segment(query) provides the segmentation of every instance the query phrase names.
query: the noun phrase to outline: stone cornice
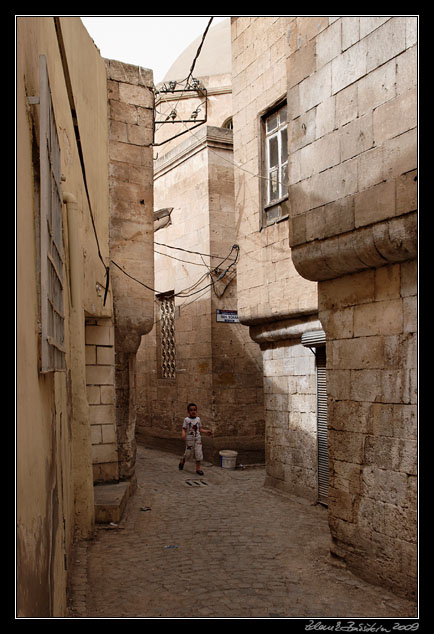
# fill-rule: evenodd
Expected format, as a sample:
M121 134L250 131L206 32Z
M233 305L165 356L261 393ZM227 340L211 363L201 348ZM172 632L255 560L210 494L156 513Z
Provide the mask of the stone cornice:
M161 103L174 101L176 102L193 98L192 97L191 94L187 93L179 95L178 93L174 94L166 93L165 94L164 98L156 99L155 105L157 106ZM211 88L207 88L207 97L225 94L232 94L232 86L228 85L229 86L224 86Z
M261 344L271 343L284 340L301 338L302 334L309 331L322 330L321 322L318 319L318 313L316 313L298 317L293 319L285 319L278 321L265 323L260 325L250 326L249 331L250 336L256 343Z
M316 240L292 247L291 252L293 263L300 275L308 280L319 281L336 278L344 275L358 272L371 268L376 268L391 263L397 263L417 257L417 211L408 214L356 229L350 232L320 240Z
M207 147L218 149L232 150L233 146L233 139L232 130L227 129L214 126L207 126L205 125L193 131L189 137L178 146L171 150L165 155L155 161L154 170L154 179L158 178L197 153Z

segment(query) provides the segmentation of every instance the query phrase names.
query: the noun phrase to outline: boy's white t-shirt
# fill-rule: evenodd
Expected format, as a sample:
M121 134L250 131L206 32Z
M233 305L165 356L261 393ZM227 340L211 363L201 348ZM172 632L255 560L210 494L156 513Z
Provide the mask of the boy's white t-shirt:
M201 421L199 417L191 418L187 416L184 420L183 427L187 432L187 439L191 440L192 439L201 439L200 429L202 425Z

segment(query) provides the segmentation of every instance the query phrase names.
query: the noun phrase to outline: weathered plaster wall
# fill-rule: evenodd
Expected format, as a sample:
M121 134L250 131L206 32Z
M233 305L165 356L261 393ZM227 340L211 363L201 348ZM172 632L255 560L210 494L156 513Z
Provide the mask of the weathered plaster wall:
M108 256L108 174L106 169L108 153L107 132L107 98L104 63L79 18L59 18L60 34L52 17L18 17L17 22L17 210L17 482L17 616L38 618L63 617L66 612L66 583L74 535L88 536L92 533L94 515L90 433L84 376L85 363L84 334L85 311L100 317L112 316L111 292L104 307L96 289L97 282L103 286L105 270L97 254L67 90L65 61L68 67L92 203L96 210L95 222L103 257ZM39 103L30 103L27 97L40 97L39 56L45 55L60 148L63 196L68 203L63 209L65 345L66 351L66 371L39 373L39 276L38 272L39 164ZM59 34L64 42L60 48Z

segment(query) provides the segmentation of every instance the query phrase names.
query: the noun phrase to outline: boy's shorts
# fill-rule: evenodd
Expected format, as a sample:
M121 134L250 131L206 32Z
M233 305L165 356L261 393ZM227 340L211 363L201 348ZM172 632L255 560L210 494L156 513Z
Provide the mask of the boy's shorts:
M194 459L197 461L203 461L203 455L202 444L200 440L186 440L186 446L184 454L184 460Z

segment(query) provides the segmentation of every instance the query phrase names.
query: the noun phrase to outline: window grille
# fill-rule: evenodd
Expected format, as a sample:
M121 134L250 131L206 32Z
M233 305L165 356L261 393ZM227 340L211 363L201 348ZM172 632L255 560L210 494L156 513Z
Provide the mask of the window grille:
M63 235L60 150L48 77L46 58L41 55L40 60L40 294L41 306L40 310L41 328L41 373L65 369L64 324L63 291L64 280L63 275L64 256L63 251Z
M160 327L161 339L160 343L161 349L161 366L162 378L167 379L173 379L176 375L175 331L175 300L173 296L167 296L163 295L158 297L160 304Z

